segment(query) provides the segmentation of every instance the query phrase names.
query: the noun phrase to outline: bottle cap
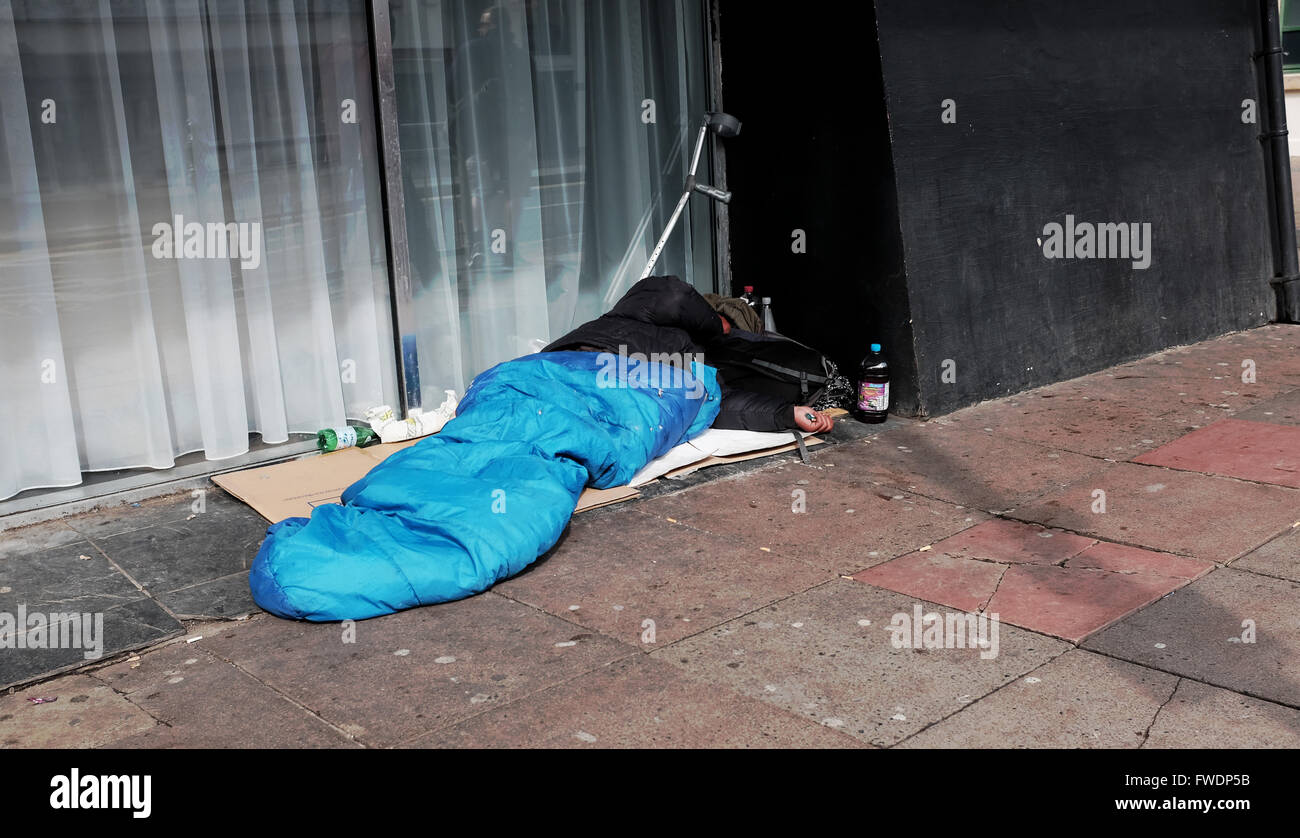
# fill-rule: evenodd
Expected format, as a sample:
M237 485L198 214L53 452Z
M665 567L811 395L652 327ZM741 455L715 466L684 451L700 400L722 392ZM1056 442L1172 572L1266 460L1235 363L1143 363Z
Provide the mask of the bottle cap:
M870 350L873 352L880 352L882 348L881 344L875 343L870 344Z
M748 293L752 293L753 289L753 286L747 285L743 286L744 290L744 292Z
M772 302L770 297L763 297L762 300L762 304L767 305L768 305Z

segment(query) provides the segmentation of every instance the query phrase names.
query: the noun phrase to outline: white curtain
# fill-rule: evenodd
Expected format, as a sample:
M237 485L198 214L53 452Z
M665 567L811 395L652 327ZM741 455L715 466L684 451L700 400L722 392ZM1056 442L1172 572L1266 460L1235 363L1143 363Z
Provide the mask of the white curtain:
M703 115L701 4L693 0L391 0L406 219L412 263L417 334L403 337L418 349L418 376L423 402L441 401L443 389L462 391L475 374L496 363L536 350L581 322L601 314L635 282L680 193L688 162L681 148L692 141ZM656 269L713 290L707 239L699 252L693 245L697 231L707 230L709 207L700 199L684 217Z
M59 4L0 0L0 186L8 197L0 204L0 419L6 429L0 448L0 500L31 488L76 485L84 471L172 466L178 455L195 451L214 461L245 453L253 432L270 444L358 417L376 403L395 404L395 363L389 309L365 6L360 0L246 0L75 0ZM259 259L217 258L207 249L194 258L158 258L156 225L178 218L202 225L245 223L258 245Z

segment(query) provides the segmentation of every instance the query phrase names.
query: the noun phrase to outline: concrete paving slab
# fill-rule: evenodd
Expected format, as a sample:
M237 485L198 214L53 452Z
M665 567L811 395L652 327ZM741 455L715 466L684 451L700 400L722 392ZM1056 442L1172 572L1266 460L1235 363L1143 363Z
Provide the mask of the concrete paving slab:
M1253 330L1187 347L1182 347L1082 377L980 405L940 418L965 427L989 426L1012 437L1059 444L1060 448L1123 461L1197 428L1241 412L1255 410L1262 403L1300 387L1300 351L1292 346L1295 336L1285 338ZM1242 381L1242 376L1253 369L1254 381ZM1242 366L1246 360L1254 362L1251 370Z
M96 539L153 526L158 526L185 520L189 515L194 514L193 505L198 498L191 492L180 492L130 504L120 505L67 517L61 520L65 525L87 538ZM207 495L225 495L220 489L208 490Z
M264 683L293 698L368 745L391 746L457 722L509 700L561 682L625 656L640 654L626 645L490 592L464 600L410 610L353 624L307 624L260 615L243 622L221 624L220 630L196 644L239 666Z
M676 666L641 656L610 664L568 682L515 701L409 743L408 747L533 748L862 748L866 744L806 718L727 690L690 681Z
M224 678L158 674L159 687L129 685L130 698L185 719L174 728L152 722L103 723L117 741L134 746L228 745L218 725L200 729L195 721L224 689L237 706L246 689L253 719L293 709L287 740L304 717L321 744L506 743L511 736L548 746L659 743L751 745L829 737L854 744L898 742L896 727L922 718L918 730L971 704L1070 646L1001 622L999 658L981 661L976 649L894 649L884 628L892 617L939 595L963 606L991 604L1042 630L1074 638L1086 629L1060 623L1081 608L1156 596L1202 571L1203 560L1236 561L1124 617L1087 640L1130 645L1124 665L1189 673L1154 720L1147 746L1243 742L1259 746L1294 743L1300 629L1296 620L1298 490L1136 464L1118 465L1226 417L1293 428L1300 424L1300 326L1269 326L1188 347L923 423L892 418L883 427L840 423L807 467L788 455L693 477L697 490L667 480L646 493L666 496L619 510L654 522L617 525L671 555L633 548L603 568L594 527L581 552L556 554L513 583L549 615L497 595L351 625L356 643L344 643L345 626L292 624L259 615L246 622L200 627L209 636L177 653L231 666L198 653L209 647L256 670L227 690ZM266 526L219 490L209 489L202 514L189 492L0 534L0 592L78 608L98 598L115 626L138 628L138 645L182 630L160 605L110 572L100 589L82 584L97 555L82 546L149 544L149 532L209 530L206 558L253 531L240 565L202 560L184 568L165 544L139 571L164 605L198 617L244 611L245 571ZM919 549L980 524L1006 497L1019 518L1170 554L1102 542L1052 564L984 560ZM977 580L950 586L939 576L916 589L916 599L840 579L795 592L834 573L856 572L899 557L894 566L947 561L978 566ZM688 603L656 645L679 641L647 657L627 611ZM44 577L17 587L3 578L7 560L70 547L92 559L43 564ZM45 730L48 713L23 729L73 744L91 721ZM123 697L98 688L77 704L117 712ZM1103 736L1124 727L1121 703L1113 705L1092 724ZM870 596L890 598L885 616L847 612ZM1018 644L1050 644L1050 653L1020 650L1023 666L999 668ZM816 592L839 587L850 598L809 609ZM598 614L585 599L639 597ZM84 665L79 648L36 668ZM239 745L250 737L240 718L224 722ZM670 514L649 505L676 499L687 514ZM681 532L709 546L701 554L672 534ZM141 679L153 651L126 672ZM1094 513L1097 488L1105 490L1106 512ZM772 617L790 602L808 613ZM763 640L779 630L802 642ZM1256 380L1240 380L1247 359ZM584 600L566 601L577 584ZM807 511L794 511L799 490Z
M1240 350L1233 354L1234 362L1206 361L1176 365L1157 366L1141 362L1101 372L1070 382L1081 394L1115 401L1142 404L1153 416L1176 416L1201 424L1251 409L1296 387L1299 381L1274 375L1252 381L1242 379L1251 370L1241 368Z
M248 570L266 533L267 522L249 507L219 492L208 492L201 514L192 512L186 518L109 536L96 537L92 540L98 546L150 593L157 595Z
M210 620L215 619L238 619L261 611L252 598L247 570L230 575L157 595L157 599L175 614L184 619Z
M357 747L348 737L227 662L207 653L199 644L181 642L140 656L140 661L125 661L96 672L94 676L159 721L158 725L128 736L116 737L105 745L114 748L290 748Z
M764 470L739 479L708 484L683 492L637 503L637 511L674 520L733 541L802 560L830 573L849 574L919 548L988 518L984 513L881 486L839 467L835 457L817 460L813 467L796 464Z
M80 540L39 552L0 559L0 612L14 613L21 604L30 612L43 611L69 611L90 612L99 611L143 598L145 594L114 566L88 540Z
M42 611L29 607L25 616L32 628L20 636L7 637L0 642L0 688L27 682L44 676L91 665L120 653L149 646L183 632L183 626L151 599L141 598L93 612L80 612L75 604L50 606L56 610ZM16 621L20 614L12 611L8 616ZM44 616L38 621L33 615L38 613Z
M1294 426L1300 425L1300 390L1296 390L1266 401L1252 408L1236 414L1236 418L1249 421L1266 422L1279 425Z
M85 540L85 536L60 521L52 521L19 528L0 530L0 564L9 559L40 552L76 542Z
M1273 576L1300 582L1300 522L1297 522L1290 530L1238 559L1231 564L1233 568L1252 572L1268 576Z
M1214 571L1086 640L1083 647L1133 662L1283 704L1300 706L1300 584L1257 575L1229 567Z
M559 544L544 558L522 574L495 587L495 592L561 617L645 651L673 642L825 581L833 575L785 553L767 552L634 511L609 509L589 513L575 519Z
M1175 690L1177 677L1081 650L1072 650L901 743L903 748L1139 748L1146 740L1148 728Z
M1242 362L1249 359L1255 361L1257 381L1265 382L1277 376L1300 381L1300 331L1295 324L1271 324L1190 345L1172 348L1154 357L1168 363L1178 363L1195 369L1223 364L1221 368L1239 376L1243 369Z
M1134 462L1182 470L1235 477L1241 479L1300 488L1300 427L1233 419L1224 419L1135 458Z
M1150 730L1145 748L1178 748L1185 749L1208 748L1300 748L1300 710L1261 700L1187 679L1181 679L1172 699L1162 708Z
M100 682L84 674L71 674L7 694L0 694L0 748L42 748L65 749L93 748L122 737L153 728L157 723L155 719ZM32 698L55 698L55 702L34 704Z
M918 600L859 583L838 579L651 654L679 666L703 683L720 684L876 745L893 745L1069 649L1066 643L1004 625L998 628L996 648L895 648L891 620L910 619Z
M979 429L969 430L939 422L929 422L901 428L858 443L820 452L817 459L832 461L858 479L865 479L952 503L994 512L1006 511L1043 492L1061 488L1087 474L1103 469L1107 463L1096 458L1048 449L1038 444L1018 441Z
M1032 442L1060 451L1116 460L1123 460L1184 434L1186 425L1150 409L1143 398L1091 396L1080 385L1055 385L994 402L986 402L945 416L940 419L955 427L984 433L989 436Z
M1300 505L1300 494L1295 489L1250 483L1226 478L1122 462L1083 479L1063 491L1046 494L1018 509L1015 517L1108 540L1225 563L1263 543L1295 522Z

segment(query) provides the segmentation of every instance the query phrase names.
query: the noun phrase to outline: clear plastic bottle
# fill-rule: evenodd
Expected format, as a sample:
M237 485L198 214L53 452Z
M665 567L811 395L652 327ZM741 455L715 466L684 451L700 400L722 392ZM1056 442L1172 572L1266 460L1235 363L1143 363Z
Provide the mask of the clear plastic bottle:
M775 333L777 332L772 311L771 300L770 296L761 298L760 313L762 323L763 331Z

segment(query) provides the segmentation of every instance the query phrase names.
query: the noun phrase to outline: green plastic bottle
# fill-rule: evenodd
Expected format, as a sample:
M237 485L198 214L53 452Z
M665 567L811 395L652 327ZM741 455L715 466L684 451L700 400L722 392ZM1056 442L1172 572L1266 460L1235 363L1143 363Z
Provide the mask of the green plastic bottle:
M317 436L318 449L323 452L329 452L350 447L365 447L380 442L379 434L367 427L345 426L341 428L329 428L318 431Z

